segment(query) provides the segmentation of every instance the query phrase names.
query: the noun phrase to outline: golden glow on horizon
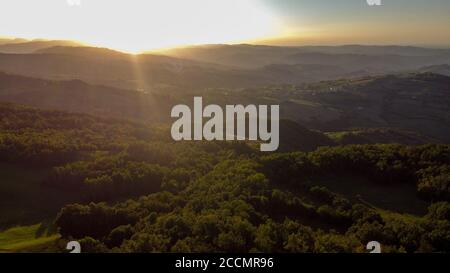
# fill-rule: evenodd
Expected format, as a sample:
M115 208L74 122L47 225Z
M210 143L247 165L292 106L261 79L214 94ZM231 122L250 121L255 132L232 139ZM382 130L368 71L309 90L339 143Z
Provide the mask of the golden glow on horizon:
M70 40L83 42L91 45L111 48L132 53L155 49L187 45L223 43L237 43L267 37L276 36L282 27L277 18L257 0L232 0L222 1L200 0L192 1L172 0L124 1L96 0L82 0L80 5L70 6L64 1L56 2L52 0L27 1L32 6L25 10L20 4L23 0L9 1L2 9L8 11L0 17L0 35L32 39L37 38ZM19 9L22 16L16 16Z
M379 44L420 45L450 45L450 33L448 29L448 18L438 14L431 19L425 16L421 19L412 13L404 13L394 16L386 5L381 9L367 6L360 14L355 14L355 18L342 11L328 12L330 8L323 7L325 13L313 14L305 1L305 9L298 8L293 19L262 0L71 0L1 0L0 5L0 36L31 39L66 40L77 41L82 44L109 48L130 53L139 53L143 51L157 51L172 48L195 45L212 44L230 44L245 43L294 46L299 45Z

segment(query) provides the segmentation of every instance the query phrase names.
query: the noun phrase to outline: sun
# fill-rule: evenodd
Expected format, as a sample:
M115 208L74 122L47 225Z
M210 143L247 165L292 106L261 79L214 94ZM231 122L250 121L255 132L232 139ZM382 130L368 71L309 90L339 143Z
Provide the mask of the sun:
M275 15L258 0L224 0L220 1L202 0L189 1L183 0L147 0L121 1L99 0L80 1L75 5L68 5L66 1L39 0L31 2L32 7L24 11L23 7L15 2L21 1L9 1L1 7L5 11L0 18L0 34L29 38L67 39L80 41L98 46L103 46L134 53L146 50L184 45L223 43L232 43L251 40L276 35L279 30L279 24ZM13 15L23 13L27 20L23 20ZM14 33L8 26L14 26Z

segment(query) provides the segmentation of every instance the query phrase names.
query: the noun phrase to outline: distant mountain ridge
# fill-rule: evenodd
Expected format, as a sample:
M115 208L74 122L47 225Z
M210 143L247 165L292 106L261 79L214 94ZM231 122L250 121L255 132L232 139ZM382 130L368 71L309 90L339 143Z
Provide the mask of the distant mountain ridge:
M276 91L272 94L255 92L250 92L252 104L280 104L281 113L280 130L280 151L312 151L321 146L331 146L343 144L389 143L400 143L414 145L429 143L449 142L450 124L446 119L449 112L450 77L427 73L423 74L396 75L364 78L357 80L322 82L305 86L286 97L283 91ZM79 80L59 81L52 81L0 73L0 101L26 105L49 110L60 110L75 113L84 113L102 117L109 117L132 120L139 122L167 123L171 121L170 109L175 105L191 99L191 94L166 95L148 93L89 84ZM236 92L229 96L225 93L216 93L214 98L205 93L205 99L220 104L247 103L247 90ZM322 132L334 132L327 135ZM414 88L406 88L412 84Z
M0 45L8 44L21 43L29 41L27 39L17 38L0 38Z
M426 66L440 65L450 63L450 54L446 55L446 50L423 49L422 54L419 48L407 49L413 52L419 51L416 56L390 55L367 55L347 53L338 46L336 54L328 52L333 48L328 48L326 53L310 51L313 49L282 47L254 46L246 45L244 46L230 46L200 47L194 50L206 50L206 58L197 58L188 54L184 56L146 54L132 55L104 48L72 46L55 46L43 48L27 54L10 54L0 53L0 70L8 73L54 80L65 80L78 79L92 84L113 86L118 88L146 90L152 90L167 86L187 90L210 88L245 88L269 85L310 83L319 81L396 73L406 71L416 71ZM401 49L389 47L386 51L391 53ZM358 47L360 53L366 47ZM368 52L375 51L369 46Z
M80 46L81 44L77 42L72 41L60 40L35 40L29 41L20 39L10 40L6 40L0 41L0 53L24 54L33 53L38 50L55 46Z
M8 73L54 80L62 80L79 79L94 84L105 85L128 89L151 89L162 85L188 89L196 89L212 87L238 88L274 84L312 82L327 79L334 79L346 76L351 72L336 66L328 65L313 66L309 64L292 66L283 64L282 73L274 69L274 65L263 68L253 69L238 69L221 65L161 55L131 55L113 51L109 49L82 47L53 47L40 50L32 54L0 54L0 70Z
M436 49L405 46L370 46L356 45L334 46L294 46L290 47L276 46L267 46L242 44L240 45L208 45L169 49L161 52L163 54L175 57L184 58L233 66L240 67L251 68L263 66L271 64L290 64L311 63L310 60L302 60L302 56L307 58L318 57L330 57L340 59L344 59L346 54L353 58L359 57L368 60L377 60L376 57L389 56L383 60L391 62L397 60L404 62L408 61L408 58L412 58L411 63L423 61L428 61L444 63L450 61L450 49Z
M294 121L297 125L313 132L354 132L346 134L346 140L356 141L408 139L412 142L419 142L427 137L444 142L450 141L450 101L449 50L394 46L361 46L355 45L331 47L316 46L296 47L283 47L248 45L208 45L167 51L168 55L148 54L133 55L105 48L57 45L58 41L50 41L57 44L37 49L30 53L0 53L0 80L0 100L43 108L117 117L142 121L168 121L170 107L181 102L191 101L192 96L202 94L206 100L219 104L279 104L282 110L280 118ZM367 131L367 129L385 128L417 133L419 137L392 131ZM312 139L317 137L318 143L331 143L327 137L307 133ZM288 135L295 135L303 130L293 125ZM29 44L17 40L3 46ZM357 128L365 129L365 133L354 133ZM301 147L316 147L305 142ZM48 43L49 41L34 41L34 43ZM295 141L291 141L291 146L295 147Z

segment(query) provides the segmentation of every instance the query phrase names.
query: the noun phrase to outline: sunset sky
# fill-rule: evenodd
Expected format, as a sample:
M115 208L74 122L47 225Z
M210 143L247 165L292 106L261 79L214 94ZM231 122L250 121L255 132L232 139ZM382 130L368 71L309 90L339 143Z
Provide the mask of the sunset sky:
M104 46L130 52L193 44L232 43L248 42L283 45L327 44L406 44L428 46L450 46L450 0L382 0L383 6L370 6L363 0L170 0L0 0L0 36L9 37L57 39L75 40L98 46Z

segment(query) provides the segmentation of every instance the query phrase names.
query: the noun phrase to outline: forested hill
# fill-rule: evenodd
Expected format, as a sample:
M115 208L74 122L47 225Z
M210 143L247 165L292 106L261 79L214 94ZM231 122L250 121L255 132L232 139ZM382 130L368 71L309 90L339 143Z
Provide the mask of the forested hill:
M8 74L0 72L0 101L27 105L43 109L56 110L60 110L79 113L85 113L98 116L109 117L145 121L159 121L163 119L168 119L170 106L174 104L173 100L169 96L155 95L148 94L134 90L129 90L89 84L80 80L53 81Z
M192 105L192 97L200 95L204 98L205 104L269 104L279 104L281 109L282 129L286 132L280 134L284 139L281 143L283 151L301 150L308 151L319 146L332 145L334 143L321 133L328 132L335 135L341 133L347 137L336 141L340 144L390 143L415 144L449 142L450 129L448 116L450 101L450 77L431 73L415 73L330 81L299 85L268 86L264 88L235 89L200 89L195 91L171 89L148 92L93 85L79 80L53 81L8 74L0 72L0 101L17 103L50 110L60 110L79 113L85 113L97 116L128 119L140 122L170 122L170 109L179 103ZM350 132L359 131L358 135Z
M0 200L1 228L5 229L19 224L29 225L41 222L53 223L58 236L38 246L21 247L21 251L64 251L65 241L76 239L82 243L84 252L112 251L143 252L151 251L198 252L246 252L250 251L277 252L362 252L369 239L382 242L384 252L397 252L450 251L450 207L449 203L450 145L407 146L399 145L353 145L321 148L310 152L280 153L261 153L244 143L224 142L173 142L168 136L168 127L149 126L131 122L55 111L45 111L5 104L0 104L0 172L4 179L0 189L4 197Z
M189 182L181 189L157 193L111 206L102 204L70 205L63 208L57 218L56 222L63 236L78 238L89 251L164 252L254 252L362 252L367 241L376 240L382 243L384 252L399 252L448 251L450 246L448 236L450 207L448 202L437 202L429 206L427 214L418 213L427 206L415 196L415 187L424 200L448 200L448 182L443 178L449 174L449 147L437 146L410 148L399 146L351 146L344 148L329 148L306 154L291 154L264 156L259 158L243 157L233 157L220 162L205 174ZM322 185L330 185L330 180L342 188L335 192ZM351 186L360 189L359 194L353 196ZM404 214L411 211L412 207L416 207L415 216ZM385 196L384 202L376 194ZM442 188L447 188L445 193L439 192ZM105 219L101 223L94 219Z

